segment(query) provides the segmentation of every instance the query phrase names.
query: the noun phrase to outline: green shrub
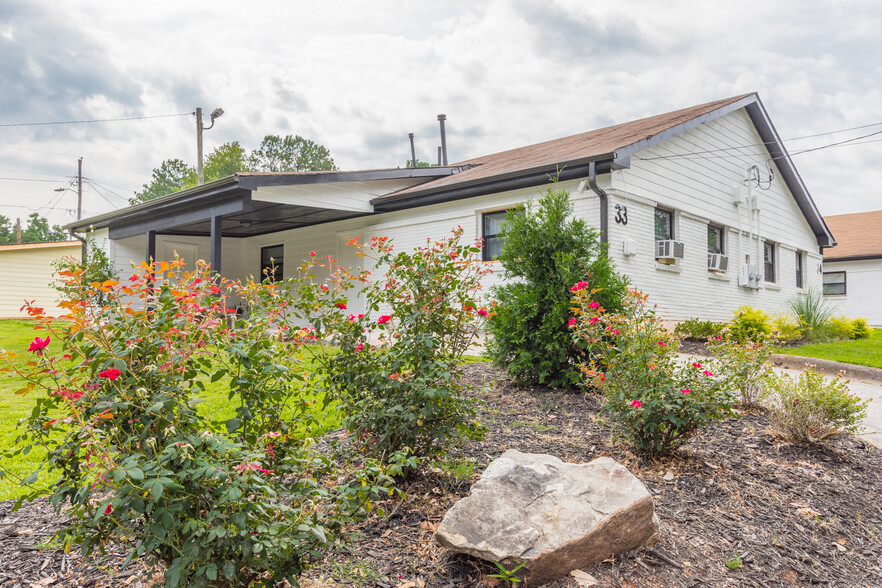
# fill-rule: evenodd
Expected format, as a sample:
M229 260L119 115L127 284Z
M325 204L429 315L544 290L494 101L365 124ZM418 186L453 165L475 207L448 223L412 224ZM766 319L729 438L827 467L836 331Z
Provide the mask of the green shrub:
M815 366L809 366L797 378L784 374L769 379L773 392L769 399L769 418L775 430L788 440L799 443L821 441L839 430L856 432L862 420L866 415L867 401L849 393L847 382L838 376L834 379L827 379Z
M704 321L696 318L694 319L688 319L676 325L674 332L678 337L695 341L704 341L712 337L720 335L725 325L711 321Z
M51 489L50 502L59 511L67 501L73 522L61 532L64 544L81 543L85 554L112 542L129 546L129 558L149 558L165 564L165 586L250 586L256 583L292 582L312 562L320 558L351 517L360 514L371 498L389 490L390 477L375 463L348 483L340 483L332 461L305 454L306 439L296 437L278 415L287 412L303 415L311 399L294 392L303 378L302 366L292 360L296 346L269 334L271 327L280 325L286 303L273 284L241 287L220 280L202 263L192 275L181 272L182 262L145 264L126 282L84 283L82 270L62 272L74 297L63 303L70 313L60 320L47 317L40 308L28 309L48 332L46 339L36 338L28 350L37 355L23 375L29 383L22 392L36 393L36 404L15 452L28 452L37 444L48 450L44 467L56 471L60 477ZM232 375L231 400L240 405L235 418L218 424L194 410L207 380L218 381ZM227 300L231 291L252 302L252 321L241 320L230 330ZM100 291L107 300L103 307L88 304ZM35 480L40 469L22 483ZM318 482L326 474L332 481Z
M585 282L596 292L595 297L607 309L618 310L626 290L626 279L615 270L596 231L580 219L571 218L572 208L568 191L557 189L551 184L536 203L528 203L522 214L509 215L501 230L503 244L500 258L508 281L492 290L497 302L496 315L489 323L490 340L487 345L488 355L511 376L523 383L537 383L557 387L575 386L579 380L579 372L576 366L585 349L582 344L573 340L568 331L567 322L570 317L570 288L578 282Z
M869 328L866 318L859 318L852 320L853 339L862 339L869 338L872 334L872 329Z
M747 408L759 407L767 394L766 381L767 376L772 373L772 367L769 361L773 347L764 341L750 341L742 342L721 336L710 340L708 346L709 351L720 361L719 375L728 379L729 385L740 392L741 396L740 404Z
M744 306L735 311L735 315L729 326L729 337L739 341L753 341L760 340L771 334L772 330L769 317L764 311L746 306Z
M832 317L828 319L827 324L826 333L833 338L841 340L849 340L855 338L855 327L852 320L844 316L839 317Z
M807 341L822 341L829 336L829 327L828 323L833 313L833 309L824 297L822 292L816 288L811 288L790 302L791 309L799 320L803 339Z
M604 412L609 415L619 434L639 452L649 456L670 453L697 431L710 423L732 415L736 399L726 378L720 376L713 362L704 363L696 361L684 364L676 359L676 338L664 328L643 294L632 292L627 296L621 313L608 313L592 298L590 289L582 288L577 291L574 302L575 314L571 326L574 337L589 348L595 358L581 365L584 385L602 390L605 402Z
M772 337L780 343L791 343L799 340L802 335L800 327L790 316L778 314L774 317L772 323Z
M466 438L479 437L483 429L476 419L476 402L464 395L461 361L491 311L480 303L481 278L490 270L475 257L481 249L473 244L460 244L462 229L458 227L448 239L430 242L412 252L393 253L392 243L387 238L374 238L368 247L359 247L359 253L388 268L384 277L372 280L366 272L355 275L331 261L326 264L331 276L326 283L316 283L312 278L316 261L310 259L294 280L297 289L293 309L296 316L312 325L311 336L323 345L325 340L340 348L338 354L316 353L315 358L331 397L338 399L346 415L344 422L372 455L384 461L390 454L408 448L418 457L434 457ZM347 314L346 291L359 283L368 309L389 314Z

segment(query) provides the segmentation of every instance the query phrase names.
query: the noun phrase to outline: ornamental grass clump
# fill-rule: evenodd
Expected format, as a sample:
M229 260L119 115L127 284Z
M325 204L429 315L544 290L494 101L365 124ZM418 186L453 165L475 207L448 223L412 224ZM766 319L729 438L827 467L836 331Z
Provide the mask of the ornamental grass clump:
M767 402L769 418L774 429L786 439L796 443L817 443L840 431L857 432L866 413L869 402L849 393L848 382L841 375L829 380L815 366L811 365L796 377L785 374L771 377L770 384L773 390Z
M297 435L280 414L303 415L311 400L299 392L303 366L294 359L299 344L268 335L274 326L280 326L286 303L272 284L237 286L217 277L202 263L191 273L178 261L143 264L127 281L84 282L82 269L62 271L69 296L63 304L68 314L55 320L33 305L27 311L48 334L35 339L28 351L34 355L24 370L15 369L28 383L19 393L34 395L35 405L14 454L42 445L48 454L41 468L58 474L48 500L60 512L66 503L73 522L60 532L63 545L81 544L85 555L112 542L129 547L129 559L147 558L164 564L166 587L274 585L284 580L295 583L298 575L327 550L349 520L364 513L372 498L388 492L391 479L380 469L353 474L349 483L319 483L319 478L334 471L330 460L304 452L308 439ZM238 406L236 418L219 423L195 410L206 381L231 381L230 400ZM231 295L250 301L253 320L235 320L229 301ZM36 489L22 499L34 499L41 493ZM105 304L93 304L99 291ZM22 483L33 483L39 470Z
M462 229L456 228L448 239L432 240L410 252L395 252L390 239L374 237L366 246L352 240L358 254L386 270L382 276L373 279L367 271L355 272L341 266L330 256L321 264L312 255L293 280L294 318L308 323L317 345L314 357L329 398L335 398L343 409L345 426L354 434L368 454L384 461L393 453L407 448L417 457L436 458L461 440L480 436L483 429L477 419L477 401L466 396L462 376L462 359L493 310L480 302L481 278L490 271L479 259L480 243L461 243ZM354 313L348 308L357 288L364 301L366 312ZM330 274L326 281L316 280L317 266ZM327 353L324 346L334 346L338 353Z
M736 397L727 378L719 376L716 362L678 362L676 356L677 338L665 329L644 293L628 292L621 312L611 313L593 298L595 291L576 283L573 301L573 316L570 323L574 339L588 347L591 359L581 364L584 388L600 390L604 399L604 411L610 418L618 434L642 454L649 456L669 454L704 426L732 415Z

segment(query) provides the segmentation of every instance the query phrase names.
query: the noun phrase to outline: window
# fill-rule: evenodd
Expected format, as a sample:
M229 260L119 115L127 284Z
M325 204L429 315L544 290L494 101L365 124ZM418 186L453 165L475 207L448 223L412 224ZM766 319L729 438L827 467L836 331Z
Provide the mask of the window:
M482 260L489 261L497 259L501 253L502 245L501 228L509 213L518 214L523 214L523 209L521 208L482 213L482 235L483 239Z
M284 245L276 245L261 248L261 264L260 273L262 281L271 277L273 281L281 281L283 278L283 269L284 249Z
M841 271L839 272L823 272L823 295L846 295L846 271Z
M723 231L722 227L712 225L708 225L708 253L723 254Z
M774 283L776 280L775 255L775 243L764 242L763 248L764 268L764 277L766 282Z
M795 259L796 277L796 287L801 289L804 287L803 282L804 278L803 267L803 253L797 250Z
M670 211L656 208L654 217L655 219L655 240L670 240L674 238L673 227L673 213Z

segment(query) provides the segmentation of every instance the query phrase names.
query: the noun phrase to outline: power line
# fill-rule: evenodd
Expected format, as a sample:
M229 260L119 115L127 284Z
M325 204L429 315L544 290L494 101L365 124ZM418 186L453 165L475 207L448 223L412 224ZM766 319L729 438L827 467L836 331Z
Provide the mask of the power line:
M56 183L63 181L60 179L51 180L47 179L36 179L26 178L4 177L0 177L0 180L17 181L43 182Z
M0 127L15 127L36 126L53 125L76 124L112 122L139 120L162 118L186 116L194 114L193 112L187 112L185 113L132 117L101 119L77 120L71 121L33 122L29 123L8 123L0 124Z
M634 156L639 160L646 161L674 159L682 159L693 160L755 156L765 157L764 153L759 152L755 153L720 153L735 150L764 146L776 142L771 141L758 144L741 145L710 150L702 150L670 155L664 155L649 157ZM875 132L820 146L801 150L788 154L791 157L802 154L840 146L859 145L876 141L863 141L856 143L858 141L882 134L881 130ZM783 158L785 154L771 158L775 160ZM824 134L834 134L834 132ZM877 125L868 125L864 127Z

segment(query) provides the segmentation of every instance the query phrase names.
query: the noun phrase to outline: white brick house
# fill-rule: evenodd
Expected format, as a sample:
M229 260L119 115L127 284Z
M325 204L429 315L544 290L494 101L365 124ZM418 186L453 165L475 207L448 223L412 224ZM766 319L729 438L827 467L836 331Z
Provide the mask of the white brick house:
M725 321L738 306L748 305L774 312L785 310L789 300L811 286L821 287L821 247L835 244L756 94L749 94L445 166L353 172L244 173L109 214L69 225L78 232L93 227L119 268L127 271L132 261L170 258L175 250L186 259L204 258L229 279L260 275L263 257L281 258L286 277L312 249L357 266L359 259L348 252L344 242L353 237L390 236L401 249L422 244L427 237L442 237L455 225L463 226L466 238L492 238L503 212L535 197L551 175L559 174L560 186L570 190L576 213L600 229L609 244L609 254L637 288L649 293L665 319L677 321L695 317ZM486 285L502 279L498 271Z

